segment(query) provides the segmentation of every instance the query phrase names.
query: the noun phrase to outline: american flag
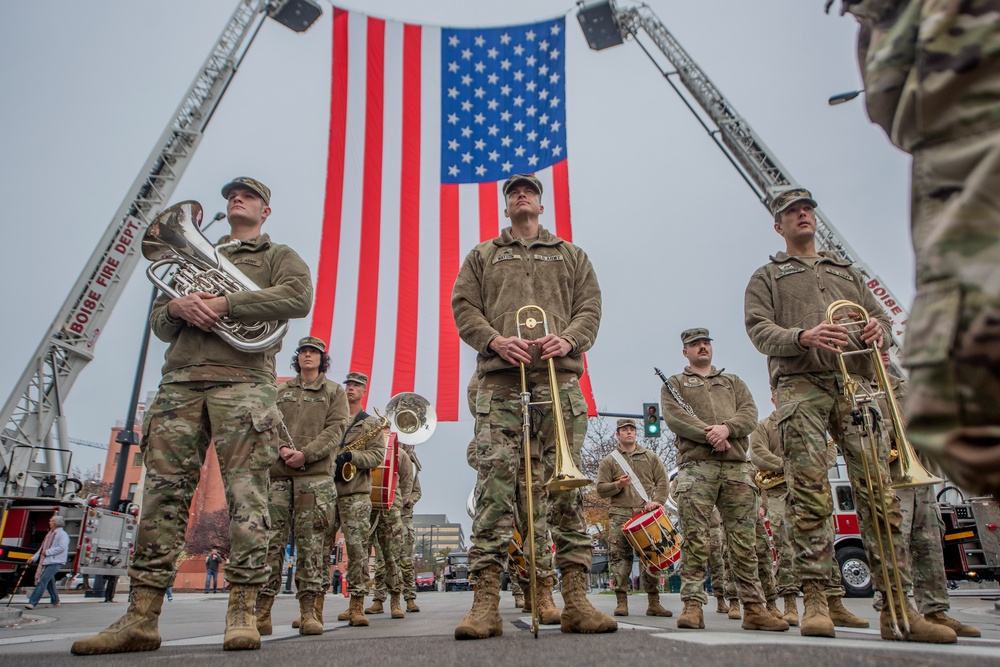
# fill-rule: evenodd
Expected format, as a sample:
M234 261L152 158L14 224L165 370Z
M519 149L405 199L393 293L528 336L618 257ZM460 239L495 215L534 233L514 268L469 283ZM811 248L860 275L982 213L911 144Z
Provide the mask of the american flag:
M324 220L311 334L329 341L334 372L360 371L370 376L368 402L384 406L392 394L413 390L431 400L442 422L468 417L465 389L475 370L475 353L459 340L450 308L451 290L464 257L478 242L495 237L506 224L498 182L515 173L535 173L545 186L543 226L571 241L565 98L565 22L563 17L532 24L492 28L457 29L406 24L334 8L330 128ZM592 413L596 413L587 376L582 384Z

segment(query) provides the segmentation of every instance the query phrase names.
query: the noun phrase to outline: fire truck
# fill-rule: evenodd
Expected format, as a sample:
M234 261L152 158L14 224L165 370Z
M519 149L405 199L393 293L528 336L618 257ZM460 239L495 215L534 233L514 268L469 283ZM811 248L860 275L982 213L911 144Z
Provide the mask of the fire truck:
M66 299L0 412L0 591L4 596L23 579L28 582L26 562L42 544L50 517L57 513L65 519L70 541L70 558L63 571L97 575L125 575L135 538L137 507L131 505L121 512L100 507L100 499L80 497L82 482L71 477L71 454L62 401L93 356L95 347L127 280L140 259L139 244L150 221L164 208L192 158L216 107L263 22L270 18L297 32L305 32L323 12L313 0L237 0L237 6ZM127 448L134 440L123 441L122 460L126 459ZM133 428L125 427L123 434L133 436Z

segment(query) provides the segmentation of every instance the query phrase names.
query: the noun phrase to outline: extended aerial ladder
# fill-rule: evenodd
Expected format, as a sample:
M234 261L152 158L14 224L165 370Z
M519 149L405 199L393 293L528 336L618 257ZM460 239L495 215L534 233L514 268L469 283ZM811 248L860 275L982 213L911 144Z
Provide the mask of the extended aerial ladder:
M241 0L140 172L46 334L3 407L0 417L0 496L35 496L43 483L49 496L55 484L59 497L73 494L63 488L69 472L69 439L61 406L81 371L93 357L95 346L127 280L140 259L139 244L149 222L164 208L191 159L214 112L258 31L268 16L299 33L309 28L322 12L312 0ZM52 430L55 423L59 446L53 445Z
M580 2L579 21L591 48L597 50L620 44L630 37L635 40L739 173L765 207L778 192L801 186L741 116L647 5L620 7L612 0L602 0L595 2ZM883 281L860 257L821 211L817 210L817 245L820 250L831 250L853 263L863 275L868 286L891 320L893 339L899 344L904 336L908 312ZM640 32L648 36L667 62L668 67L640 40ZM700 109L700 113L678 87L676 77Z

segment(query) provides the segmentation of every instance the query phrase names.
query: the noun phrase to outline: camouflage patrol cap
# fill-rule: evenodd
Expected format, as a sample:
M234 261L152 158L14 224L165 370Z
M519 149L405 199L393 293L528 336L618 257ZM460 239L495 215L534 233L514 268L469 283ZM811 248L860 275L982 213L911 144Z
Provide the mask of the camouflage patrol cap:
M809 191L803 188L793 188L779 193L772 199L770 207L773 214L777 220L781 213L793 204L799 201L808 201L812 207L816 208L818 205Z
M622 418L617 420L616 432L622 428L627 427L632 427L633 429L637 429L637 427L634 419L628 418Z
M367 386L368 382L368 376L362 373L358 372L350 372L344 381L344 385L349 382L353 382L359 384L363 386Z
M269 206L271 193L270 189L259 181L255 179L247 177L237 177L222 187L222 193L224 198L228 200L229 195L232 190L238 187L244 187L258 194L261 198L265 206Z
M508 178L503 185L503 194L506 197L510 189L515 185L522 182L526 182L537 191L538 195L541 196L543 191L542 185L538 178L532 175L520 174L515 174Z
M319 338L311 336L308 336L301 339L298 343L296 354L301 351L305 347L312 347L324 353L326 352L326 344Z
M692 329L688 329L681 333L682 344L687 345L701 339L713 340L710 336L707 328L694 328Z

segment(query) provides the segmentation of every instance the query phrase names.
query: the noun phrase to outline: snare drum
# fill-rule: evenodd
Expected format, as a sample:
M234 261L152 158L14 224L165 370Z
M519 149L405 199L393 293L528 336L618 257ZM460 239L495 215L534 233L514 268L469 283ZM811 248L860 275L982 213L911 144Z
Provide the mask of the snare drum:
M392 508L398 480L397 470L398 466L397 451L398 446L396 433L389 433L386 444L385 457L382 464L371 471L371 477L372 485L371 494L372 510L388 510Z
M644 565L650 573L657 573L664 570L677 561L680 555L681 537L678 531L674 528L662 509L658 507L651 511L638 513L622 526L622 531L628 541L639 554Z

